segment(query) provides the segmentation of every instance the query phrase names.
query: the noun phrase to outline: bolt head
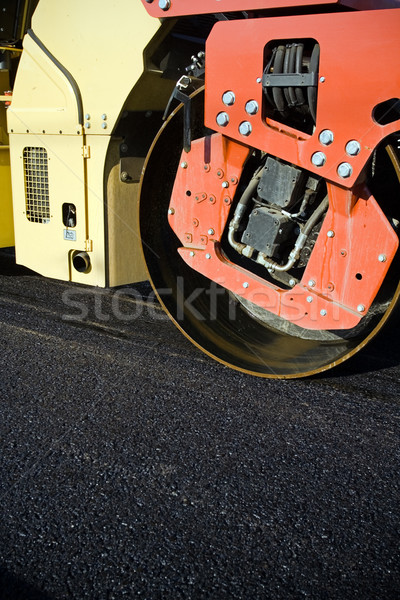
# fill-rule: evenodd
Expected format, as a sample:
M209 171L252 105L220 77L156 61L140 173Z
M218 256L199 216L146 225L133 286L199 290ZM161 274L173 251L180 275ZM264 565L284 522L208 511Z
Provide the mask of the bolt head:
M320 314L321 316L325 316L327 315L327 311L325 309L321 309Z
M258 103L254 100L251 100L246 103L245 108L246 112L250 115L254 115L258 113L259 107Z
M224 181L223 183L222 181L222 187L226 189L227 188L229 187L229 183L228 181Z
M211 254L207 253L205 256L206 259L211 259Z
M168 214L172 215L176 213L175 212L174 208L169 208L168 210Z
M317 167L321 167L325 164L326 160L326 155L322 152L318 151L320 152L316 152L312 155L311 160L312 164Z
M106 114L102 114L101 118L103 119L101 120L107 120L107 115Z
M210 228L208 231L208 235L212 236L213 234L214 236L215 232L213 228Z
M85 128L88 129L92 126L91 125L90 122L86 122L85 124Z
M191 251L190 254L191 257L194 257L195 256L195 252L193 251Z
M345 149L347 154L350 156L356 156L360 153L361 149L361 146L359 142L355 140L350 140L346 145Z
M184 162L181 162L180 166L182 169L186 169L188 167L188 163L186 161L182 161Z
M107 123L105 122L102 123L102 128L105 129L107 128Z
M216 120L217 124L222 127L224 127L228 125L229 121L229 115L225 112L221 112L217 115Z
M316 284L315 280L311 279L310 281L309 279L308 286L310 287L314 287Z
M252 131L252 125L247 121L243 121L239 126L239 133L244 136L246 137L250 135Z
M323 76L321 76L319 80L321 84L322 83L325 82L325 77Z
M364 312L365 312L365 306L361 304L357 306L357 311L361 313Z
M353 170L350 164L346 162L339 164L337 171L340 177L345 178L349 178L352 174Z
M329 230L327 233L327 237L329 238L333 238L335 236L335 232L333 230Z
M243 284L243 288L247 289L249 287L249 283L248 282L244 282Z
M387 258L385 254L380 254L378 257L379 262L383 262L382 263L386 262Z
M334 139L334 135L332 131L328 129L324 129L319 135L319 139L320 143L326 146L327 146L333 143Z
M90 120L91 117L90 114L87 113L85 116L86 121L87 120Z
M294 279L290 279L289 281L289 285L292 287L294 287L296 284L296 280Z
M171 5L171 4L170 0L159 0L159 8L164 11L168 11Z
M308 303L312 303L313 299L313 298L312 296L308 296L306 299L306 300Z
M223 103L227 106L232 106L235 102L236 97L233 91L227 91L223 94L222 99Z

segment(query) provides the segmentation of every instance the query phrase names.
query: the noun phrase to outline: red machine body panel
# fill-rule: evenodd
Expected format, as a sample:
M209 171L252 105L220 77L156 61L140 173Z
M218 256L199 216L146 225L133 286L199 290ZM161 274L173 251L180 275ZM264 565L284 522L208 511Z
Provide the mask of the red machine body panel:
M293 289L285 290L233 263L221 252L221 241L228 219L231 202L234 197L244 164L249 154L248 148L215 133L212 137L195 140L189 153L183 152L169 208L169 223L183 245L178 251L187 264L210 279L249 301L301 327L322 330L354 327L369 308L381 285L398 247L398 238L375 200L367 190L361 189L359 197L342 187L329 184L328 191L330 205L314 250L300 282ZM366 238L370 241L367 246L363 243Z
M400 74L393 70L392 56L400 55L400 10L346 13L299 16L220 22L215 25L207 41L205 122L207 126L226 135L301 167L338 184L352 187L377 144L400 127L400 119L381 126L373 119L373 110L377 105L400 95ZM250 117L245 109L246 103L254 99L262 108L264 100L262 80L264 66L264 48L270 42L276 40L278 31L280 40L313 39L320 45L320 55L316 128L311 136L265 117L262 109ZM334 142L327 146L320 143L318 134L327 129L334 133ZM360 151L355 157L346 153L346 143L355 139L360 145ZM325 164L316 168L311 161L313 154L322 150L326 156ZM226 107L221 99L227 90L234 92L236 100L233 106ZM252 131L246 138L239 133L239 125L245 121L251 122ZM338 168L343 162L351 164L352 173L344 178L339 175ZM229 123L223 128L216 123L217 115L223 111L229 115ZM376 32L380 32L380 43L376 44Z
M199 14L258 10L282 8L333 5L341 5L361 10L395 8L399 6L399 0L284 0L200 0L163 0L160 8L158 0L142 0L143 4L150 15L156 17L161 18L166 16L170 17L174 17L193 14Z

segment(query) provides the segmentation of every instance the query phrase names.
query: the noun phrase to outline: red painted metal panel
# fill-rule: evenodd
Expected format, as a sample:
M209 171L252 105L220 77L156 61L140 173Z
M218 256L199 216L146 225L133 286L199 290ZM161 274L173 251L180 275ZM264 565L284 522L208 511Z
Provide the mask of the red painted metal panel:
M168 16L173 17L185 15L241 11L294 7L299 6L328 5L340 4L340 0L169 0L169 7L167 0L163 0L163 4L166 8L163 11L159 6L158 0L141 0L150 15L159 18Z
M400 83L400 70L393 57L400 55L400 10L387 10L318 15L219 22L214 27L207 41L205 125L216 131L311 171L335 183L349 187L353 185L377 144L388 135L400 129L400 120L381 126L373 120L372 114L374 106L389 99L399 97ZM319 44L321 51L319 73L317 117L315 130L312 135L305 134L263 117L263 110L250 117L244 107L249 100L256 100L261 108L264 101L261 79L264 67L264 48L272 40L297 40L301 38L315 39ZM326 128L334 132L334 143L324 147L319 141L319 133ZM351 140L357 140L362 148L357 156L347 156L345 146ZM342 162L350 163L353 171L352 175L343 180L336 171ZM326 163L321 167L315 167L311 161L312 154L322 151L326 154ZM235 105L227 107L223 104L222 98L225 91L233 91L236 97ZM246 138L239 133L239 124L248 120L252 126L252 133ZM223 128L216 123L216 116L223 111L229 115L229 123Z
M249 152L249 148L215 133L212 137L194 141L190 153L183 152L171 199L168 222L184 246L178 250L184 261L194 269L232 292L277 315L308 329L348 329L354 327L368 310L381 285L398 247L398 237L375 200L366 189L360 191L365 197L359 197L344 188L330 184L328 190L330 206L310 259L301 281L291 290L282 289L230 261L221 252L220 242L229 217L230 203L234 197L243 166Z
M261 10L265 9L286 8L302 6L327 5L341 4L347 6L360 10L395 8L400 6L400 0L161 0L161 5L165 8L160 8L158 0L142 0L143 4L150 15L158 18L167 17L173 17L185 15L241 11Z

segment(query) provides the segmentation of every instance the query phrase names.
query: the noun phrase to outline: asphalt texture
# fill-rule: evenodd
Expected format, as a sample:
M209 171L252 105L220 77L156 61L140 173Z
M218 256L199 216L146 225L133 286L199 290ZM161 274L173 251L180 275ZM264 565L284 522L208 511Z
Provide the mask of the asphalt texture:
M158 307L147 283L119 290L91 289L46 279L15 265L11 254L0 252L0 600L227 599L400 599L399 535L399 446L400 352L397 328L389 327L384 336L341 367L313 379L282 381L264 380L237 373L209 359L187 341Z

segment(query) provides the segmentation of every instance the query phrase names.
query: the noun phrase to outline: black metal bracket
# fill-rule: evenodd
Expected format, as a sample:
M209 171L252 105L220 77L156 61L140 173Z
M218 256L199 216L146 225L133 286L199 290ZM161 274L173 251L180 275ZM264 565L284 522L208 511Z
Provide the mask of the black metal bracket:
M164 120L168 117L172 103L175 100L183 104L184 116L183 149L184 147L185 152L190 152L191 146L191 98L182 90L187 90L192 82L191 77L183 76L177 83L172 93L165 110L163 118Z
M309 73L292 73L284 74L280 73L274 74L264 74L262 80L263 87L273 88L274 87L313 87L317 86L318 80L318 73L313 72Z

